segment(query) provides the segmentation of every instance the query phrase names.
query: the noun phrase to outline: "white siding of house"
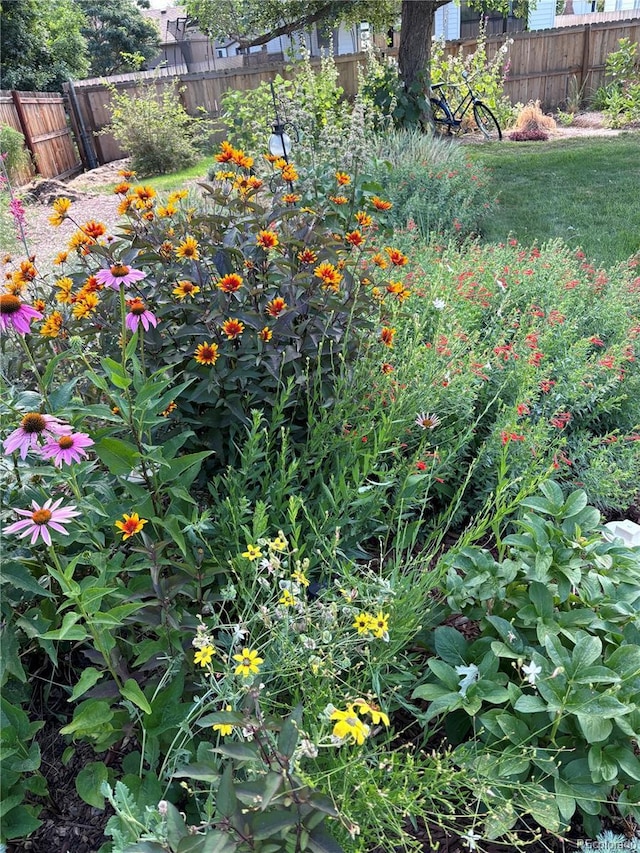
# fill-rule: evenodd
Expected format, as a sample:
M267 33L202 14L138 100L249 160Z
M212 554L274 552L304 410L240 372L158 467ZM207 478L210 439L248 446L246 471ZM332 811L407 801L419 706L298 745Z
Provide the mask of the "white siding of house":
M539 0L535 7L530 9L528 22L529 30L537 30L553 28L555 20L555 11L556 5L555 0ZM574 8L583 5L583 0L574 0Z
M460 8L459 4L451 2L437 9L435 16L434 29L434 38L440 38L444 37L447 40L456 40L460 38Z

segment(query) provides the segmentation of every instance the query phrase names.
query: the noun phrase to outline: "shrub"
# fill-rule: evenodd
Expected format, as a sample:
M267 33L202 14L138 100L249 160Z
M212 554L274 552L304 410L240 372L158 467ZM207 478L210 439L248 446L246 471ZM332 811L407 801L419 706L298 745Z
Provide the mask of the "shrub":
M624 38L619 40L619 49L608 55L605 65L605 86L600 89L594 97L594 105L605 112L610 127L622 127L640 120L640 84L638 80L638 74L640 67L640 57L637 43L633 43L628 39Z
M461 767L483 765L486 773L486 806L490 813L483 830L487 839L498 837L523 814L529 814L549 832L565 832L577 812L586 835L594 836L600 829L600 818L614 808L624 817L640 818L640 762L633 749L640 712L640 647L635 615L640 593L640 557L637 551L603 539L599 512L589 505L583 490L565 496L557 484L549 480L542 488L543 495L524 499L515 532L498 541L498 559L485 549L470 546L452 550L443 559L448 568L440 625L428 641L436 655L427 661L427 682L415 688L413 696L430 702L419 715L423 725L446 713L446 730ZM454 627L441 624L455 615L457 625L475 626L469 640Z
M436 135L427 135L416 129L392 131L376 137L374 152L377 157L373 173L378 181L384 186L388 197L394 206L389 215L399 228L416 227L426 239L437 234L439 239L447 238L460 241L481 231L483 218L489 214L493 202L487 191L487 182L483 167L473 166L466 158L463 149Z
M175 86L163 89L159 94L154 83L139 83L134 94L119 92L114 86L110 87L111 99L111 122L101 132L112 134L120 146L131 156L132 168L143 176L162 174L183 168L196 162L201 155L201 146L206 143L211 131L211 124L207 119L189 116L179 101L179 94Z
M528 141L547 140L551 131L555 130L556 126L555 120L550 116L543 114L540 105L539 101L534 102L532 101L519 109L512 131L509 135L509 139L513 141Z
M0 154L3 158L6 171L9 181L14 182L21 172L27 171L31 164L31 159L29 153L26 148L23 135L18 131L13 128L3 124L0 128Z

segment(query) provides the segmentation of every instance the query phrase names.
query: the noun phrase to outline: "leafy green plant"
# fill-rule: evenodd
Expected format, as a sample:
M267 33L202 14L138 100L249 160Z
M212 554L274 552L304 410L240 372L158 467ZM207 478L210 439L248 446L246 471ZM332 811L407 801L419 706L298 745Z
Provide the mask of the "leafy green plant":
M0 782L0 809L2 813L2 826L0 830L0 841L25 838L40 825L37 806L25 803L25 794L45 796L47 792L47 784L39 770L41 763L40 747L34 737L44 723L40 721L31 721L27 713L20 707L11 703L5 696L0 701L0 744L2 751L3 770Z
M638 53L638 45L627 38L619 39L618 50L608 54L605 64L605 85L598 90L594 97L594 105L605 112L610 127L622 127L640 120L640 85L638 81L638 71L640 67L640 57Z
M478 627L469 640L454 627L440 625L433 635L434 656L427 659L428 681L414 690L413 697L430 701L426 710L418 715L424 725L445 713L448 736L459 744L454 751L462 765L482 761L494 791L506 791L512 780L526 787L528 802L521 798L515 811L498 808L494 799L485 829L486 837L496 837L526 811L552 832L562 830L578 812L586 833L593 837L600 829L599 817L612 809L637 820L640 789L640 764L633 748L640 719L640 635L636 617L640 591L640 560L637 552L602 537L599 512L588 505L586 494L578 489L566 497L554 481L541 485L542 496L522 500L523 514L515 523L518 532L505 536L499 544L497 559L480 547L464 547L443 557L448 569L442 619L458 614L458 621Z
M111 105L111 121L101 132L112 134L120 146L131 156L132 168L142 175L164 174L194 163L202 156L202 148L211 133L211 124L207 118L190 116L180 102L177 87L166 87L159 93L154 83L139 83L134 93L119 92L115 86L110 87Z
M9 181L15 181L18 174L28 169L31 163L30 157L25 145L24 137L20 132L7 125L2 125L0 128L0 153L3 158L5 167Z

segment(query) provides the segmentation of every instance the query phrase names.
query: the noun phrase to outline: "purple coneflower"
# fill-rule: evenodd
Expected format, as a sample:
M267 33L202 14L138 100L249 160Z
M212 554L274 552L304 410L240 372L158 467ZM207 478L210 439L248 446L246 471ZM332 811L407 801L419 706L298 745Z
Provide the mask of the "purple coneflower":
M21 458L25 459L28 452L31 448L39 450L38 439L42 438L48 441L60 435L69 435L72 431L71 427L53 416L31 411L23 417L20 426L15 430L4 440L3 445L6 454L19 450Z
M66 507L59 507L62 497L54 503L49 498L41 507L36 501L32 501L32 509L25 510L19 509L14 510L19 514L26 517L4 529L4 534L20 533L20 538L24 538L31 534L31 545L35 544L40 535L46 545L52 545L50 529L68 535L67 531L62 525L73 517L81 514L73 505Z
M56 438L51 438L42 448L40 452L43 458L52 458L55 466L61 467L63 462L69 465L80 460L87 455L84 449L94 444L94 441L86 434L78 432L79 433L66 434Z
M426 430L433 430L442 422L436 414L420 413L417 417L415 423L423 429Z
M30 306L22 302L20 298L14 294L6 293L0 294L0 329L5 332L10 326L20 334L27 335L30 331L30 324L33 319L39 320L43 318L43 314Z
M135 269L121 263L116 263L109 268L99 270L95 275L96 280L101 284L112 287L113 289L118 290L121 284L127 285L140 280L146 277L146 273L140 270Z
M145 331L148 331L150 326L156 327L158 321L155 315L147 309L143 300L137 298L127 300L127 303L129 312L126 319L126 326L134 333L137 329L141 323Z

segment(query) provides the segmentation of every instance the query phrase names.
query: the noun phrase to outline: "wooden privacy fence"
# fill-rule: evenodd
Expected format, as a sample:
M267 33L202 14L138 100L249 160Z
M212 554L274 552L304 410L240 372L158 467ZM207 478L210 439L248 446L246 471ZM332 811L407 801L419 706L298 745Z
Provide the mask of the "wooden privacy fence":
M640 42L640 18L623 21L616 20L567 28L491 36L486 41L488 58L493 58L507 39L513 39L509 52L509 70L505 88L513 104L539 99L544 109L549 110L562 106L572 90L583 88L586 97L604 83L605 62L607 55L617 49L620 38L628 38L633 42ZM162 78L146 72L144 79L160 91L166 86L178 84L182 103L188 113L194 115L202 107L211 118L219 115L222 95L228 89L244 91L256 88L262 81L270 81L278 74L284 77L290 76L282 64L276 63L253 69L241 68L181 74L173 79L164 70ZM110 95L105 80L76 81L73 86L78 109L77 121L83 125L94 146L97 159L101 164L126 156L111 135L99 133L110 121ZM356 94L358 82L358 66L366 61L364 53L335 57L340 84L349 98ZM131 74L112 78L111 83L120 92L134 94L140 75ZM478 41L470 39L447 42L445 50L448 55L473 53ZM390 49L388 53L393 56L397 51ZM265 126L271 118L265 115Z
M27 183L36 174L46 178L67 177L82 171L83 166L66 113L64 97L58 93L0 91L0 124L9 126L21 132L32 158L33 170L27 169L17 176L18 184Z
M505 90L512 103L525 103L539 99L544 109L550 110L563 106L574 87L583 90L586 99L604 83L606 57L618 48L619 39L628 38L632 42L640 42L640 17L632 20L603 22L572 27L496 36L487 39L487 56L492 59L507 39L513 39L509 52L509 67ZM447 42L446 53L450 55L461 51L465 55L473 53L477 44L475 40Z

